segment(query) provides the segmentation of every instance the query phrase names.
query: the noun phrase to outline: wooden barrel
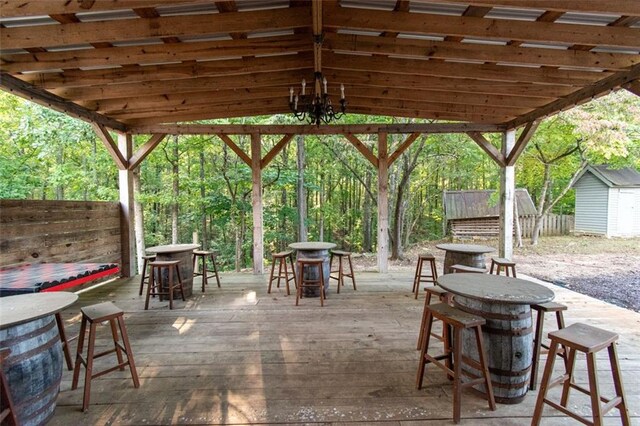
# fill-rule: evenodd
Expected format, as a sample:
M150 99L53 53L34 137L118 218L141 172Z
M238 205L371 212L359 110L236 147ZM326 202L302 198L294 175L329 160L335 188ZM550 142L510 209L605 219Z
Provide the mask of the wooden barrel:
M62 347L54 314L28 322L16 325L0 330L0 346L10 348L11 352L3 364L4 372L7 378L8 387L15 405L16 414L19 424L27 426L44 424L51 419L54 413L56 401L62 376L63 363Z
M444 267L444 273L451 273L450 266L458 264L479 268L486 269L485 256L481 253L464 253L451 251L447 251L445 256Z
M319 250L297 250L297 258L323 258L323 272L325 295L328 291L329 287L330 266L329 262L330 258L329 251L325 249ZM319 273L316 267L312 268L305 268L304 275L305 279L315 280L319 279ZM320 293L318 288L310 287L304 287L304 296L309 297L319 297ZM300 272L296 269L296 275Z
M193 256L192 251L184 251L167 254L165 253L157 253L157 260L170 261L180 260L178 267L182 281L185 298L190 297L193 291ZM168 287L168 280L169 274L167 269L165 269L163 275L163 287L165 291ZM180 291L179 289L174 289L174 300L181 298ZM161 295L159 300L168 300L168 296ZM177 277L174 270L173 279L175 284L177 282Z
M455 295L455 305L465 311L479 315L486 319L486 324L483 328L484 344L496 402L511 404L519 403L523 400L528 390L531 368L533 344L533 331L530 306L518 304L504 304L488 303ZM463 353L468 355L475 360L479 360L474 333L470 330L466 330L463 334ZM463 364L463 370L480 377L480 371ZM484 385L475 388L484 392Z

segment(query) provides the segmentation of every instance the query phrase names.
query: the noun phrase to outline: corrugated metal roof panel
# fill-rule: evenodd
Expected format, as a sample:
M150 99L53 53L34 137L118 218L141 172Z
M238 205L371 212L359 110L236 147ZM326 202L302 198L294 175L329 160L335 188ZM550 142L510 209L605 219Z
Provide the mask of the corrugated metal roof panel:
M490 217L495 217L499 216L499 204L498 193L493 190L470 190L468 191L445 191L443 195L446 219L448 220ZM520 216L532 215L536 213L536 209L530 196L526 189L515 189L516 201L518 204L518 212Z

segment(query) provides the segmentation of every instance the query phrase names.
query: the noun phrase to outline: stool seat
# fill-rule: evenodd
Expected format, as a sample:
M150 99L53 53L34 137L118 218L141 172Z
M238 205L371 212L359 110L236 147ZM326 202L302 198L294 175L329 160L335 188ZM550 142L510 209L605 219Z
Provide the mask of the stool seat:
M564 311L568 309L567 306L559 303L553 302L543 302L545 303L540 303L532 305L531 306L532 309L539 310L546 312L551 312Z
M330 267L330 279L334 279L338 281L337 286L337 293L340 294L340 289L344 284L344 277L348 277L352 279L352 283L354 291L357 289L353 267L351 259L351 252L340 250L332 250L329 263ZM338 269L334 270L332 266L334 257L338 257ZM349 271L345 273L345 265L343 265L343 258L346 258L348 261ZM337 273L337 276L333 276L334 273Z
M506 276L510 276L517 277L516 270L516 263L508 259L504 258L491 258L491 265L489 273L492 274L494 273L494 267L496 275L501 275L501 269L505 271Z
M180 260L156 260L152 262L149 263L153 266L160 267L177 266L180 262Z
M337 256L347 256L351 255L351 252L349 252L341 250L331 250L331 253Z
M439 319L446 318L448 323L457 327L467 328L484 325L486 321L483 317L466 312L444 303L440 303L432 305L429 307L434 317Z
M582 323L576 323L560 330L549 333L549 336L561 343L585 353L591 353L596 352L610 345L618 339L618 334Z
M272 257L276 258L280 258L289 256L293 254L293 251L291 250L286 250L288 251L283 251L276 253L272 254Z
M111 302L105 302L93 305L84 307L81 308L81 312L89 319L95 322L102 322L107 320L118 315L123 314L123 310L119 308Z
M435 256L431 253L422 253L418 255L418 260L414 277L412 292L414 293L414 299L418 298L420 287L420 283L424 282L436 284L438 276L436 268ZM424 273L422 272L425 261L429 263L430 273Z
M487 273L487 270L483 268L479 268L466 265L459 264L455 264L455 265L450 266L450 268L453 272L468 273L483 273L481 274Z
M510 266L515 265L515 262L505 258L492 258L492 261L497 264L499 265L506 266Z

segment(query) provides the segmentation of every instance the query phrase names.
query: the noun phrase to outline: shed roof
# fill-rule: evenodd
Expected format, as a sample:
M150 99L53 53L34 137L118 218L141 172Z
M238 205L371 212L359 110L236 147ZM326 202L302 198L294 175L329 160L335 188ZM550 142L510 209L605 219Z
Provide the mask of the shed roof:
M492 195L496 192L493 190L467 190L463 191L444 191L443 198L446 220L499 217L499 203L497 199L492 201ZM527 189L516 189L515 194L519 216L536 215L536 209Z
M610 168L610 165L602 165L592 166L590 165L584 170L576 180L574 186L578 183L585 173L589 172L599 179L609 187L640 187L640 173L636 170L630 167L617 169Z
M81 118L122 131L158 124L222 118L289 113L289 87L299 90L302 78L308 82L307 93L312 90L315 72L326 76L333 103L338 103L341 83L345 86L348 112L356 113L491 124L514 128L624 86L640 94L640 2L633 0L598 1L500 0L336 0L331 1L271 0L215 1L197 0L108 0L40 1L4 0L0 9L0 88Z

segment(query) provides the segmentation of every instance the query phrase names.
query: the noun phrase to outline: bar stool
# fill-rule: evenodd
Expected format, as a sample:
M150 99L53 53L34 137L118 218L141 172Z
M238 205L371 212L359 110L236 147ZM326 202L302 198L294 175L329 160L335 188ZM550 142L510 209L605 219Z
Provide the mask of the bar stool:
M60 313L58 311L55 315L56 321L61 341L63 352L68 370L72 372L73 368L74 368L69 346L69 341L74 340L78 337L76 336L72 338L67 339L63 321Z
M148 309L150 295L151 296L159 295L158 296L164 295L168 296L170 309L173 309L173 293L175 288L179 288L182 296L182 300L185 301L183 285L178 265L181 260L176 260L172 261L154 261L149 263L151 269L145 304L145 310ZM168 274L168 281L164 287L162 282L163 272L166 270ZM174 270L177 276L177 282L174 284Z
M293 251L289 250L272 254L272 264L268 288L268 294L271 294L272 282L277 278L277 288L280 288L281 277L285 279L287 295L290 295L289 281L293 280L295 285L297 286L296 280L295 269L293 261ZM275 265L278 261L278 275L274 275ZM288 259L292 270L290 271L286 260ZM289 273L291 273L291 277L289 277Z
M435 257L430 253L425 253L419 255L414 278L412 291L415 295L414 299L418 299L420 284L422 282L429 282L435 284L438 277L436 269L435 261ZM424 262L429 262L431 271L431 274L427 274L423 275L422 272Z
M206 291L205 290L205 286L208 285L208 278L215 276L217 283L218 288L221 288L220 280L218 274L216 263L216 256L213 251L209 251L193 250L193 277L202 276L202 292ZM202 272L196 272L196 264L198 258L202 258ZM213 270L208 270L206 262L207 256L212 260ZM212 271L215 273L212 275L208 275Z
M555 313L558 330L565 328L563 311L567 310L567 306L553 302L548 302L532 305L531 306L532 311L536 311L537 315L534 338L533 355L532 359L531 374L529 389L535 390L537 385L537 375L540 355L543 348L549 350L549 346L542 342L543 335L544 319L545 313L550 312ZM563 350L557 351L557 355L561 357L564 361L565 369L568 367L567 362L567 351L565 345L561 345Z
M143 261L142 274L140 284L139 293L140 297L143 293L143 289L145 284L148 284L149 274L147 269L148 267L148 262L150 261L154 261L156 258L156 254L151 254L153 255L143 255L142 257Z
M81 308L82 318L71 390L77 390L81 365L85 366L85 378L82 410L87 411L90 400L91 379L95 378L116 370L124 370L125 365L129 366L135 389L139 387L139 381L124 322L123 311L110 301ZM107 321L110 325L114 348L95 355L96 325ZM116 353L118 364L110 368L97 372L93 372L94 359L113 353ZM83 347L88 323L89 327L88 345L86 359L83 355ZM116 322L117 322L123 345L119 342ZM128 359L123 360L123 352Z
M331 251L330 263L330 279L334 279L338 281L337 289L337 293L340 293L340 287L344 285L344 277L349 277L352 279L353 287L354 291L357 290L351 258L351 253L349 252L338 250ZM346 257L348 259L349 269L350 273L345 273L343 270L343 257ZM338 257L338 270L332 270L332 266L334 257ZM337 277L331 275L331 274L338 272Z
M437 297L441 303L451 304L452 294L437 285L433 286L425 287L426 294L425 301L425 306L424 308L419 332L419 336L416 349L420 351L424 337L424 333L428 312L426 308L430 305L432 297L433 296ZM443 326L442 336L432 332L431 335L439 340L444 341L444 335L447 329ZM434 321L438 319L434 319Z
M490 270L490 274L494 274L494 267L496 267L496 275L500 275L501 270L504 269L506 276L517 277L515 267L516 263L505 258L492 258ZM511 276L509 271L511 270Z
M426 364L432 363L443 369L446 373L448 378L453 378L453 418L455 423L459 423L461 415L461 404L462 388L483 384L486 388L488 404L492 411L496 411L496 406L484 348L483 337L481 328L486 322L484 318L463 311L443 303L427 306L427 322L421 352L417 376L417 389L421 389ZM452 328L453 343L449 338L449 332L445 333L444 346L444 353L435 356L428 353L432 324L434 318L440 319L445 327ZM469 357L462 355L462 332L465 328L474 330L479 358L479 362ZM462 362L482 372L482 377L474 376L461 369ZM472 380L463 381L462 374L467 376ZM442 360L446 361L443 365Z
M479 273L483 274L487 273L487 270L483 268L479 268L466 265L456 264L449 267L453 274L454 273Z
M314 287L319 287L320 293L320 303L323 307L325 298L323 264L325 262L320 258L297 258L298 274L298 282L296 296L296 307L298 304L299 300L302 296L303 289L307 287L313 288ZM311 268L317 268L319 279L305 279L304 274L304 267Z
M8 348L2 348L0 351L0 398L3 407L0 413L0 425L5 423L11 426L17 426L18 422L12 397L8 387L8 383L5 375L3 365L4 361L12 351Z
M618 408L623 425L631 425L625 400L623 386L615 345L619 336L615 333L580 323L575 323L563 329L549 333L551 341L551 348L547 359L539 393L537 398L531 425L539 425L545 403L567 415L585 424L602 425L604 415L613 408ZM608 352L616 396L611 399L600 396L597 380L596 353L606 348ZM575 389L590 396L592 411L592 422L567 408L570 388ZM572 382L576 356L577 351L586 353L589 382L589 389L584 388ZM568 349L568 365L563 375L551 380L557 350L559 345L565 345ZM561 399L559 404L546 398L549 388L563 384ZM600 401L605 402L604 406L601 406Z

